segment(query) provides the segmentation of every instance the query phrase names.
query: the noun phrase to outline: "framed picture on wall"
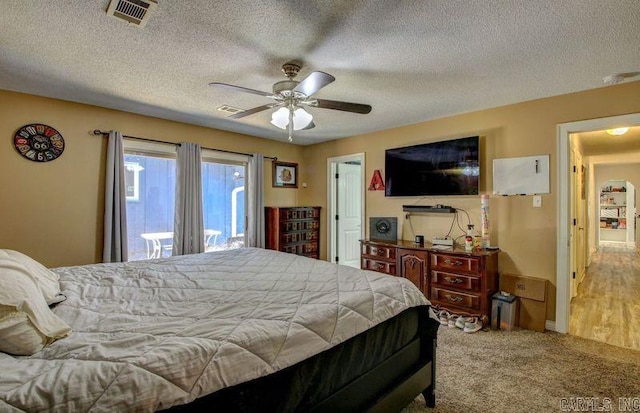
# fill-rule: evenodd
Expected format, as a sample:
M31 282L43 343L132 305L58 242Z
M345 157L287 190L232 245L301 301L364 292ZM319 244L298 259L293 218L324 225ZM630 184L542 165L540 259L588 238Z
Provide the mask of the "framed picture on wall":
M298 163L292 163L273 161L273 167L272 186L282 188L297 188L297 175Z

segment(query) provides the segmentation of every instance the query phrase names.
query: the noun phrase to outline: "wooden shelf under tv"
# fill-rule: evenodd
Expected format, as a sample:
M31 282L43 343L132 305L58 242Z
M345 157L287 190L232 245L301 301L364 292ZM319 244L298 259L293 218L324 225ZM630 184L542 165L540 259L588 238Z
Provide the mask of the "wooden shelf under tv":
M403 212L417 212L440 213L455 213L457 209L450 207L435 207L431 206L409 205L403 205Z

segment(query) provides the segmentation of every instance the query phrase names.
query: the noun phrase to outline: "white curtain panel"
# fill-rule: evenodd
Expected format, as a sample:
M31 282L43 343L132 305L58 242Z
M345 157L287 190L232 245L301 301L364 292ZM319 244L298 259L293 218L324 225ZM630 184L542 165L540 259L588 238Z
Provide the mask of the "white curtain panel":
M182 143L178 146L177 154L176 189L174 225L174 233L172 255L184 255L205 252L204 239L202 186L201 165L201 150L200 145L192 143Z
M103 262L126 262L128 258L125 185L123 135L118 131L110 130L108 138L106 170L105 195L104 230Z
M264 156L258 153L254 153L249 162L248 199L247 220L246 237L245 242L247 246L265 248L264 209Z

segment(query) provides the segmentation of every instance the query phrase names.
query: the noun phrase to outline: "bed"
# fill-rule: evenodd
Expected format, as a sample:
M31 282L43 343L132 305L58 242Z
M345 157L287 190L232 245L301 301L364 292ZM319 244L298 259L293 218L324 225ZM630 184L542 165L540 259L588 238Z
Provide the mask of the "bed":
M436 334L439 323L429 316L429 302L412 283L404 279L270 250L243 248L235 250L214 252L136 262L78 266L53 269L66 300L52 307L53 313L71 327L71 333L29 356L14 356L0 352L0 411L262 411L286 412L291 411L398 411L422 392L428 405L434 405L435 357Z

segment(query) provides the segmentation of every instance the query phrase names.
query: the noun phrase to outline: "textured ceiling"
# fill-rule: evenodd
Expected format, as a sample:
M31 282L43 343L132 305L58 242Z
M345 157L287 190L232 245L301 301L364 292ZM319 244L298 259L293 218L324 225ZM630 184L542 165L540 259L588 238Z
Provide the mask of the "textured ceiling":
M602 78L612 73L640 71L640 0L548 0L474 1L470 0L378 1L261 0L257 1L200 0L178 1L161 0L143 30L106 15L109 0L0 0L0 88L84 103L284 141L287 133L270 125L269 111L238 120L227 119L226 114L215 109L224 104L246 109L269 103L268 98L208 87L209 82L223 82L270 92L272 83L285 79L279 67L292 59L304 63L298 81L316 69L334 75L337 80L319 91L314 97L370 104L374 109L367 116L311 107L317 128L295 133L294 143L305 145L497 106L604 86Z

